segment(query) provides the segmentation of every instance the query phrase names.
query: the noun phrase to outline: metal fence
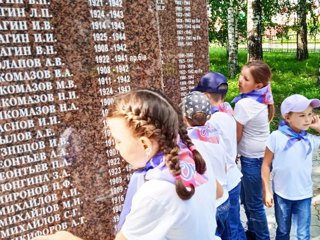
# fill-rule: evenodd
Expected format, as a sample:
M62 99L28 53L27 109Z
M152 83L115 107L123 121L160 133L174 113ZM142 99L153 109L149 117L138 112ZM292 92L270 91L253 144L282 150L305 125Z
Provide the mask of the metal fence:
M263 51L268 52L296 52L297 44L297 36L296 34L292 34L287 37L284 37L280 38L276 36L269 37L265 36L263 36ZM309 35L308 38L308 51L311 52L320 52L320 34L316 35ZM247 47L246 43L243 43L239 44L239 49L247 49Z

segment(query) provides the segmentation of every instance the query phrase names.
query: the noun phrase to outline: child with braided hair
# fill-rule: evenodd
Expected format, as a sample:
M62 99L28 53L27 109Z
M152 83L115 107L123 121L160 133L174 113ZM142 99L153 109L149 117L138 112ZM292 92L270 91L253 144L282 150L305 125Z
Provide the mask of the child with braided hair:
M220 237L223 240L233 239L231 237L229 226L227 222L230 205L229 196L227 186L227 155L226 146L222 138L221 130L216 128L208 121L211 116L211 104L209 99L203 92L193 91L184 98L181 105L183 115L187 126L188 134L197 149L206 161L207 167L207 175L217 179L217 189L221 191L217 193L217 200L216 205L217 209L216 214L217 227L216 232L216 236Z
M193 146L188 136L178 109L173 105L169 99L158 91L146 89L138 89L122 95L118 95L109 109L107 120L111 133L115 140L116 148L124 159L136 169L130 180L123 209L120 218L116 240L133 239L145 240L170 239L178 240L193 239L214 240L215 230L215 179L208 179L204 174L206 170L206 165L202 157ZM35 238L34 240L80 240L67 232L59 232L53 235Z

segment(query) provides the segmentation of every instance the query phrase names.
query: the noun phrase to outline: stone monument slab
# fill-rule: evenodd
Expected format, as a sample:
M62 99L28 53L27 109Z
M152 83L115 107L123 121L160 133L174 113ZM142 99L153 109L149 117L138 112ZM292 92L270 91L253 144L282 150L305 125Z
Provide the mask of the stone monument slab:
M192 88L197 80L208 68L207 2L202 0L176 1L158 0L0 0L0 240L28 240L35 236L51 234L60 230L67 230L87 240L113 239L115 226L119 218L128 182L132 169L126 165L114 148L114 142L106 125L104 118L115 94L127 92L136 87L152 87L164 90L176 103Z

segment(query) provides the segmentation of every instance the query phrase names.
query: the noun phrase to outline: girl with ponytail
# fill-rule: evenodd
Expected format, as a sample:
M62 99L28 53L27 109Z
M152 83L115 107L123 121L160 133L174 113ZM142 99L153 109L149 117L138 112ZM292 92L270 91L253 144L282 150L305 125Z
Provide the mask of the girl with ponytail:
M234 117L237 122L237 148L241 163L241 169L243 176L241 180L241 202L243 203L247 219L247 229L246 233L247 239L269 240L270 237L266 215L263 203L262 181L261 174L261 168L268 137L270 134L270 122L273 118L274 114L274 103L271 88L272 71L268 65L262 61L252 61L243 66L240 75L238 84L240 95L232 100L235 104L234 111Z

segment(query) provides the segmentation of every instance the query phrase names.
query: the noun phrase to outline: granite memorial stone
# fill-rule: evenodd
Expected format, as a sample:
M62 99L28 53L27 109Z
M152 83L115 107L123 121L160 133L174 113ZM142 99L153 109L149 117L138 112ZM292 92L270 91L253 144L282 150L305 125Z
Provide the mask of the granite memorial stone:
M50 234L60 230L67 230L87 240L113 239L115 226L119 218L131 170L130 166L126 165L114 148L114 144L104 118L115 94L127 92L139 86L159 88L163 90L177 103L195 84L208 68L207 2L203 0L69 0L0 0L0 240L27 240L36 236Z

